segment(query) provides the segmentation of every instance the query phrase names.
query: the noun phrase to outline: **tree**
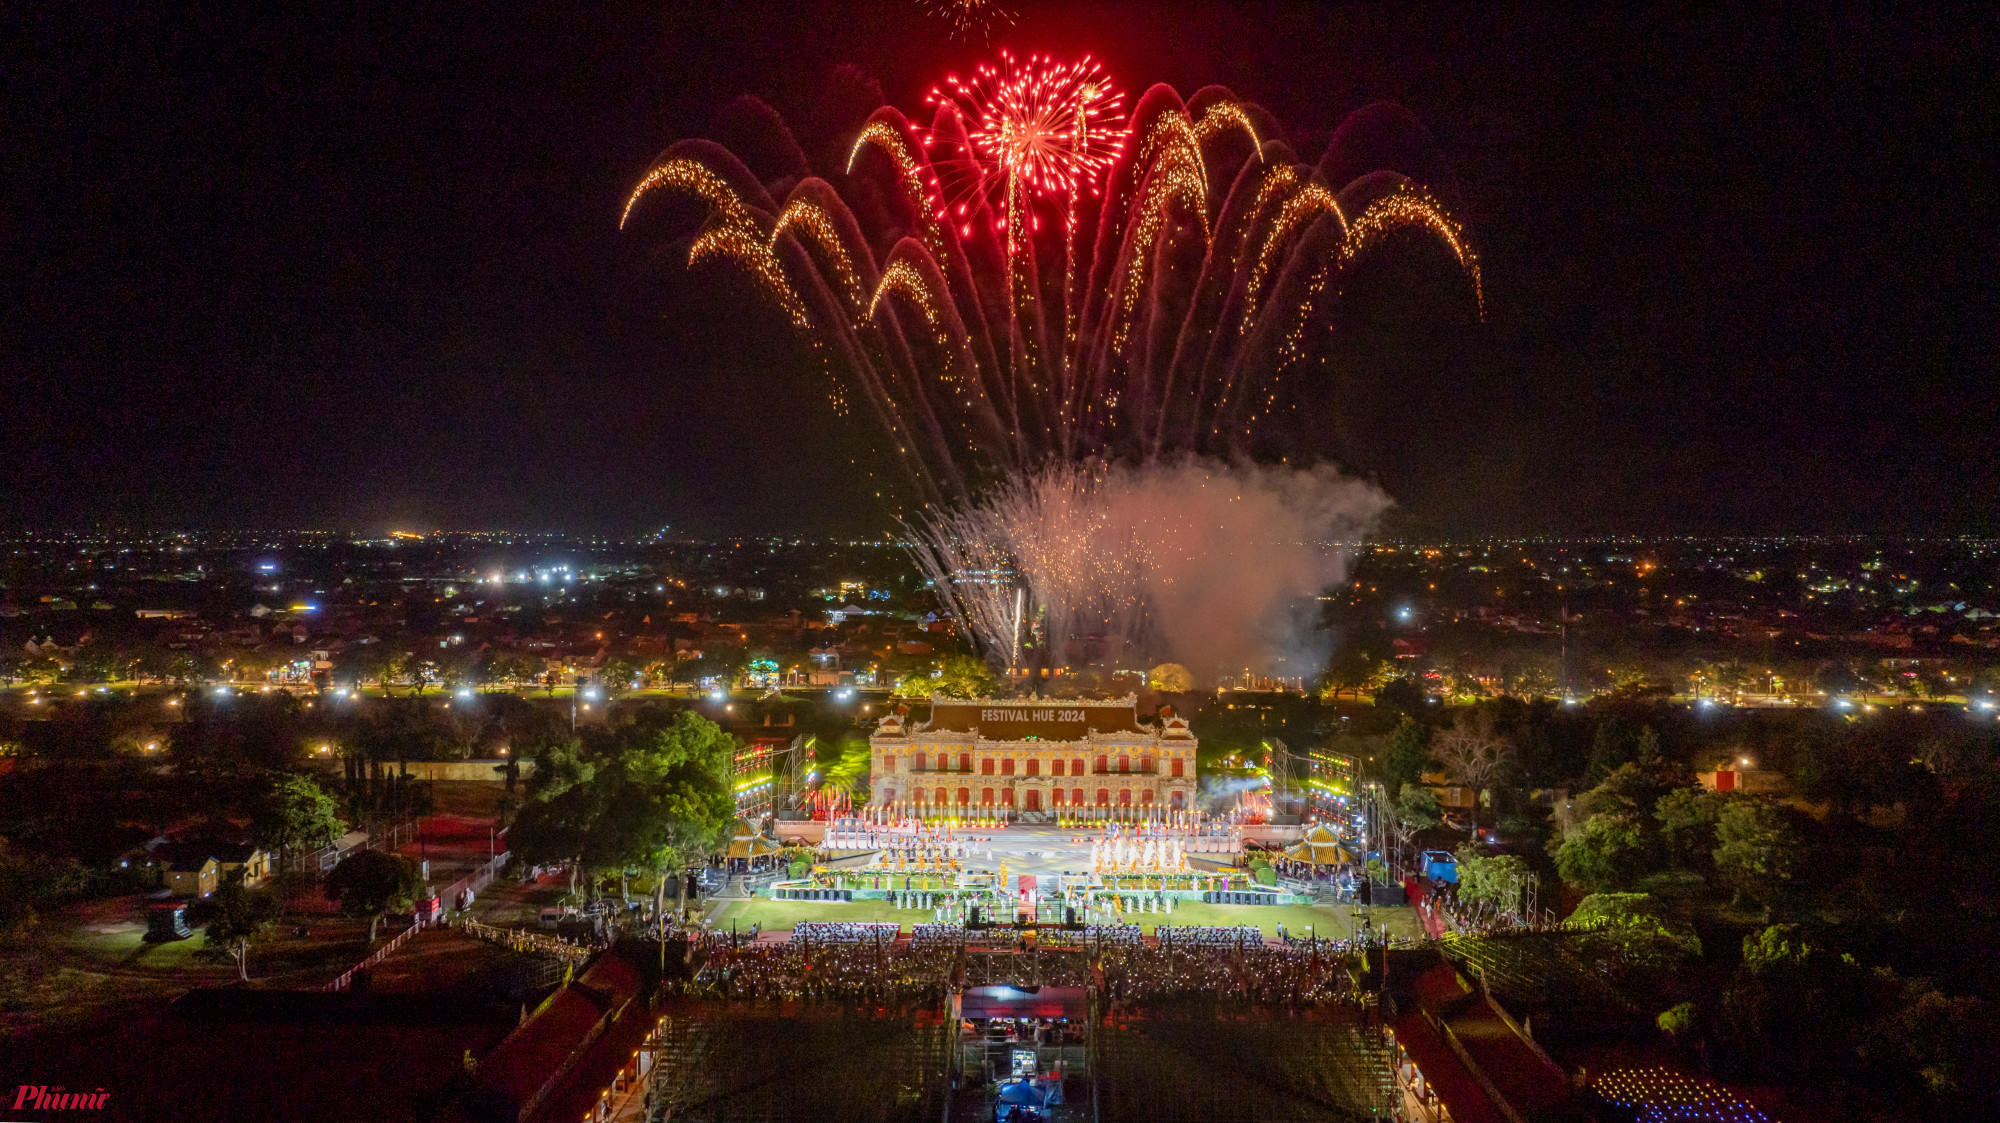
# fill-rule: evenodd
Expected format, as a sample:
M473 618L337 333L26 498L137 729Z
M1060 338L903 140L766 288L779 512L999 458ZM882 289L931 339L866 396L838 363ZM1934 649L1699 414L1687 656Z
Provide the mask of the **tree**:
M1828 695L1843 695L1855 693L1865 689L1867 683L1846 662L1832 661L1819 668L1813 676L1814 685Z
M1528 665L1507 676L1507 692L1516 696L1530 699L1554 696L1560 688L1556 678L1547 668L1539 665Z
M1733 700L1752 684L1753 676L1740 662L1730 661L1719 664L1715 669L1715 681L1720 688L1728 693Z
M337 902L344 916L370 919L369 942L376 938L382 918L389 910L410 909L425 887L417 866L402 856L362 848L345 858L329 873L325 885L326 895Z
M1358 699L1364 690L1373 683L1378 672L1380 661L1368 652L1354 647L1336 656L1329 666L1325 677L1332 699L1337 700L1343 692L1350 692Z
M960 655L946 657L930 680L928 692L948 697L966 699L992 696L999 689L989 667L983 660L972 656ZM914 681L922 690L924 680L920 678Z
M1399 851L1407 846L1418 832L1436 827L1442 821L1441 810L1435 793L1428 788L1416 783L1408 783L1401 786L1396 796L1384 809L1388 817L1388 823L1396 839Z
M536 767L526 784L526 794L532 800L552 800L570 788L588 782L595 773L595 764L584 757L582 741L567 730L535 738L528 743L516 747L515 756L528 755L535 761Z
M1430 730L1421 722L1406 716L1397 727L1386 752L1384 771L1385 787L1392 792L1400 792L1405 785L1417 783L1432 761L1430 750Z
M1414 717L1425 712L1430 700L1421 680L1411 675L1403 675L1388 681L1375 692L1374 698L1376 706L1400 711L1407 716Z
M1469 846L1459 848L1456 854L1459 879L1457 893L1462 900L1478 903L1486 903L1504 912L1517 912L1520 908L1523 889L1531 875L1526 862L1518 856L1509 854L1485 855Z
M622 655L609 657L597 672L597 679L606 691L615 694L624 692L632 688L641 673L641 668L634 660Z
M721 847L734 825L734 797L729 782L735 742L729 734L696 713L681 711L664 718L651 714L611 731L594 731L589 742L551 741L537 755L537 771L529 785L529 797L510 831L510 848L522 864L571 862L573 872L625 875L635 871L653 874L662 894L666 874Z
M1568 919L1571 925L1591 929L1582 946L1595 952L1599 958L1612 959L1623 965L1673 970L1702 955L1699 937L1688 927L1669 921L1654 898L1644 893L1599 892L1585 897Z
M1430 753L1452 781L1482 791L1489 789L1505 767L1511 763L1514 755L1513 745L1495 732L1491 715L1483 712L1476 717L1462 716L1431 741Z
M1680 1041L1690 1040L1699 1031L1700 1017L1699 1008L1693 1002L1682 1002L1660 1013L1656 1019L1656 1025L1671 1038Z
M1791 879L1800 851L1798 839L1774 805L1759 799L1730 800L1721 810L1715 825L1716 846L1713 856L1717 869L1744 890L1756 896L1765 896L1773 882L1783 882Z
M1588 774L1594 779L1602 779L1622 766L1635 760L1637 753L1637 738L1615 715L1609 715L1600 723L1593 734Z
M729 782L735 739L701 715L682 710L662 724L639 724L629 728L614 746L612 754L593 780L602 810L583 854L587 866L624 875L633 869L653 874L663 896L665 875L723 846L735 826L735 800Z
M33 926L38 920L37 907L56 904L80 891L85 884L84 871L74 859L59 860L28 852L10 845L6 839L0 837L0 936L10 935Z
M1454 669L1445 675L1447 694L1454 700L1464 699L1469 700L1482 698L1488 696L1488 691L1484 683L1471 671L1460 669Z
M242 871L238 870L228 877L213 894L190 904L186 913L189 923L204 928L207 947L228 953L236 964L240 980L247 981L247 959L253 940L271 926L280 913L280 902L269 890L244 887Z
M1165 693L1184 693L1194 689L1194 678L1186 667L1177 663L1163 663L1152 668L1148 674L1148 684L1152 689Z
M1715 843L1715 826L1728 797L1698 787L1673 789L1659 798L1655 804L1654 813L1669 860L1683 869L1700 870L1710 867Z
M285 859L293 849L325 846L345 832L346 824L338 814L339 806L334 797L325 791L309 776L295 774L283 777L275 782L252 821L251 836L258 844L279 851L281 870L288 864Z
M1595 892L1625 889L1650 871L1649 849L1642 831L1632 816L1597 814L1586 820L1581 829L1569 833L1556 848L1555 861L1558 872L1565 882Z

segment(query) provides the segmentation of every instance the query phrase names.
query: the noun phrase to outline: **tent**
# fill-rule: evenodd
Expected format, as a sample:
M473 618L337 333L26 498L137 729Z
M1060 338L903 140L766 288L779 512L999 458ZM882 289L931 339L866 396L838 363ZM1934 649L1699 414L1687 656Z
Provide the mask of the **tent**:
M777 853L783 848L778 843L762 836L756 826L746 819L739 818L726 854L730 859L749 859Z
M1286 859L1318 865L1334 865L1352 862L1354 857L1341 846L1333 832L1327 826L1319 825L1306 832L1302 839L1284 852Z

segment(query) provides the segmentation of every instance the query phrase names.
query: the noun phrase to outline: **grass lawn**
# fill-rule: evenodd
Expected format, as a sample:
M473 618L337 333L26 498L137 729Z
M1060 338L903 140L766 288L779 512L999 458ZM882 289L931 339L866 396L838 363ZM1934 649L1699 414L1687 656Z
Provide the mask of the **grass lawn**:
M1257 924L1266 935L1275 936L1280 923L1296 936L1303 936L1309 928L1322 937L1344 938L1351 933L1351 909L1304 906L1242 906L1182 903L1170 914L1132 914L1148 934L1161 922L1179 926L1196 925L1223 926ZM747 901L723 901L712 904L707 915L720 928L727 929L733 922L741 929L758 922L767 931L787 930L800 921L870 921L897 922L905 926L929 922L929 913L921 910L896 910L888 900L844 902L780 901L758 899ZM1374 909L1374 923L1397 937L1420 935L1413 911L1406 907Z
M83 953L107 967L139 968L162 971L179 971L215 967L212 962L196 959L194 954L205 946L205 938L199 934L184 940L148 943L143 940L145 924L135 921L111 924L100 923L72 928L51 935L52 942Z
M1350 935L1353 926L1351 909L1346 907L1321 907L1298 905L1218 905L1202 903L1177 903L1173 914L1139 913L1132 916L1146 932L1151 933L1158 924L1165 923L1172 926L1232 926L1256 924L1266 935L1275 937L1281 923L1294 936L1303 937L1309 929L1320 937L1344 938ZM1393 936L1416 936L1418 929L1412 908L1374 908L1374 922L1378 929L1386 927Z
M870 900L847 902L805 901L781 901L758 898L749 900L728 900L711 903L706 915L721 929L728 929L732 923L745 930L754 922L769 930L790 930L794 924L804 921L878 922L898 922L906 927L915 923L930 923L930 913L926 910L897 910L889 900Z

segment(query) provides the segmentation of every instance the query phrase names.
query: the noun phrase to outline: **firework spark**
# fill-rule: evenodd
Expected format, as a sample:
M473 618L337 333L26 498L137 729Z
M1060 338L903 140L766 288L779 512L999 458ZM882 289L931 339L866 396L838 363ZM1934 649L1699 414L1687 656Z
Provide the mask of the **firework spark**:
M1340 297L1345 272L1410 230L1443 243L1468 278L1469 309L1484 301L1478 263L1460 227L1418 186L1386 169L1337 185L1294 157L1262 111L1213 86L1185 102L1167 86L1153 86L1129 110L1099 64L1007 57L933 90L927 127L886 105L871 115L849 151L843 189L807 175L776 199L733 154L705 140L674 144L633 190L620 225L642 221L649 198L665 192L705 202L708 218L694 235L689 260L724 259L742 267L840 375L835 395L867 403L916 489L932 573L949 608L1004 663L1044 628L1043 647L1110 631L1141 647L1163 594L1133 574L1161 572L1108 527L1092 528L1105 480L1140 465L1239 464L1274 411L1315 397L1300 375L1328 338L1322 306ZM865 225L846 200L866 197Z
M932 14L951 23L956 35L969 37L976 32L983 37L989 36L994 28L1012 25L1015 19L1014 12L993 0L921 0L923 7Z
M971 196L985 195L997 209L996 232L1007 234L1010 248L1018 246L1022 227L1034 225L1033 203L1048 200L1068 212L1099 182L1124 147L1124 122L1118 117L1122 99L1099 64L1087 59L1067 65L1039 55L1020 62L1003 51L999 64L982 64L967 81L952 76L929 93L927 101L959 128L932 130L929 146L947 150L932 156L934 169L967 185L954 204L939 196L940 220L959 224L963 233L970 234Z
M1143 665L1168 653L1208 675L1254 663L1291 675L1316 673L1318 666L1272 666L1297 604L1342 578L1349 548L1388 503L1379 490L1324 467L1302 471L1190 459L1146 466L1052 465L1002 485L973 506L938 513L919 526L913 554L953 615L968 626L986 649L1011 666L1047 665L1087 654L1115 665Z

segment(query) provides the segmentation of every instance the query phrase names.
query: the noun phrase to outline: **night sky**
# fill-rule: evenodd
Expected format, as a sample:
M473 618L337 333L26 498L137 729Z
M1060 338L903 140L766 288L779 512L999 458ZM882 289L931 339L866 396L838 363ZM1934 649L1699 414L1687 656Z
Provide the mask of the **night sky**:
M28 4L9 16L0 140L0 523L10 527L410 527L804 533L876 531L889 517L849 465L868 434L833 416L797 345L740 283L658 265L670 248L617 234L619 206L655 155L675 139L723 130L734 98L754 93L785 114L823 171L880 95L910 111L940 76L987 55L906 0L872 4L199 4ZM1160 3L1011 5L1022 17L993 44L1099 56L1125 91L1221 83L1272 110L1308 161L1348 112L1381 98L1402 102L1427 123L1449 172L1433 189L1467 226L1486 266L1486 322L1434 322L1421 307L1376 310L1325 377L1326 452L1397 498L1391 530L1421 533L2000 532L2000 369L1996 369L2000 36L1993 13L1910 4L1576 16L1562 9L1370 9Z

